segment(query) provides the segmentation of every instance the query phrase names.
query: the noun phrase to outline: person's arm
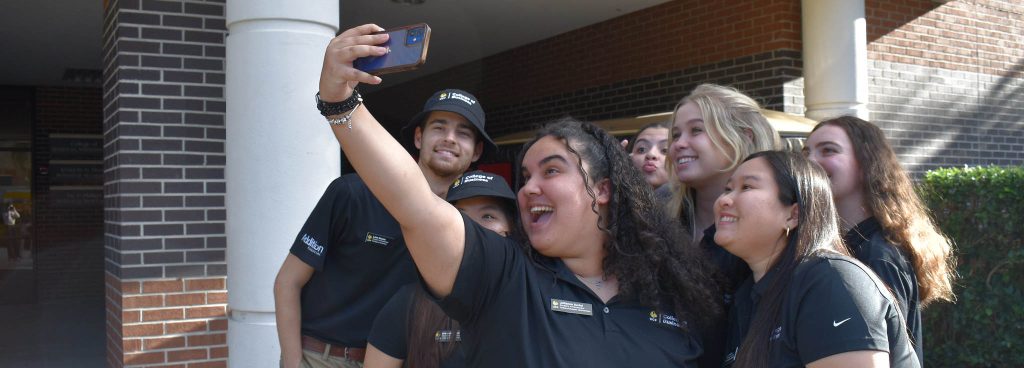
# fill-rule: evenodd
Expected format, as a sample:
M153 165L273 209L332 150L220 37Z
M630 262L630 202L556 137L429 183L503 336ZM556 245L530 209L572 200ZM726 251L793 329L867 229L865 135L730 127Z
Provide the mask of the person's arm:
M364 363L364 368L401 368L404 360L395 358L379 350L368 342L366 349L366 353Z
M459 211L433 193L419 166L404 153L405 149L375 119L364 106L359 106L351 115L351 130L344 124L331 127L349 161L376 197L401 225L406 244L419 271L434 296L443 297L450 293L461 262L465 244L464 223ZM331 41L326 50L319 86L321 100L329 102L343 101L352 95L354 87L359 83L379 84L379 78L353 68L352 62L359 57L384 55L387 48L374 46L387 40L387 34L371 34L384 29L372 23L347 30Z
M869 351L854 351L832 355L812 362L807 365L808 368L863 368L867 367L878 368L886 368L890 366L888 354L885 352L867 350Z
M275 280L274 287L275 310L276 322L282 355L282 368L298 368L302 356L301 337L301 312L300 295L303 287L313 274L314 269L292 254L288 254Z

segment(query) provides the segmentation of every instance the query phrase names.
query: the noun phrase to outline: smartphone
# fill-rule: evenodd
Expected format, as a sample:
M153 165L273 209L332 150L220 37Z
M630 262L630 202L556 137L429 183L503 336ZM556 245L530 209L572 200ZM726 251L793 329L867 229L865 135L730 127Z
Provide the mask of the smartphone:
M421 23L387 30L379 33L388 33L390 37L386 43L377 46L388 47L388 53L380 56L358 58L353 63L354 67L369 74L378 75L415 69L425 63L427 54L430 35L430 29L428 25Z

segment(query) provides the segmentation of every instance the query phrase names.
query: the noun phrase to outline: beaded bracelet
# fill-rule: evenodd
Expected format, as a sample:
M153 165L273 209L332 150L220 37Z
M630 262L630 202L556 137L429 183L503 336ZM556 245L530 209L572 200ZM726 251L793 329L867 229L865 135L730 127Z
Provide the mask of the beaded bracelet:
M352 130L351 119L355 110L362 104L363 100L361 96L357 90L353 90L353 94L344 101L333 103L321 101L319 91L316 95L317 108L326 119L330 125L337 125L346 124L348 129ZM343 113L348 112L345 116L337 117L332 117Z

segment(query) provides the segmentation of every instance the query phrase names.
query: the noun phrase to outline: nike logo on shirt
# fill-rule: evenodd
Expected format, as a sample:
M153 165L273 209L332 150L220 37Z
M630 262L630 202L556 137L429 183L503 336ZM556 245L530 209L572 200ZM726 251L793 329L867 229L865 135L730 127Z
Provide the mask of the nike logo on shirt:
M837 327L850 320L852 318L848 318L838 322L833 321L833 327Z

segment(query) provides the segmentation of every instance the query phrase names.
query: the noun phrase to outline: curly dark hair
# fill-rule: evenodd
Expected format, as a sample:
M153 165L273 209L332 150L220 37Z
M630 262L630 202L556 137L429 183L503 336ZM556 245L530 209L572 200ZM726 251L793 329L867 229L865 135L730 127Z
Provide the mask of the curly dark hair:
M699 329L709 328L716 324L721 316L721 297L705 255L685 236L680 227L664 215L664 208L656 202L653 192L616 139L595 125L571 119L564 119L543 127L520 151L517 162L521 163L525 154L533 144L543 137L552 136L564 142L571 153L577 157L577 166L584 179L594 212L600 214L592 184L606 178L611 182L611 199L607 206L607 218L599 218L597 227L608 235L608 242L604 245L607 255L603 262L604 273L618 278L620 295L637 299L641 304L666 312L671 311L679 318L697 323ZM584 170L584 161L590 169ZM524 181L520 173L519 182ZM532 254L531 246L526 250Z

